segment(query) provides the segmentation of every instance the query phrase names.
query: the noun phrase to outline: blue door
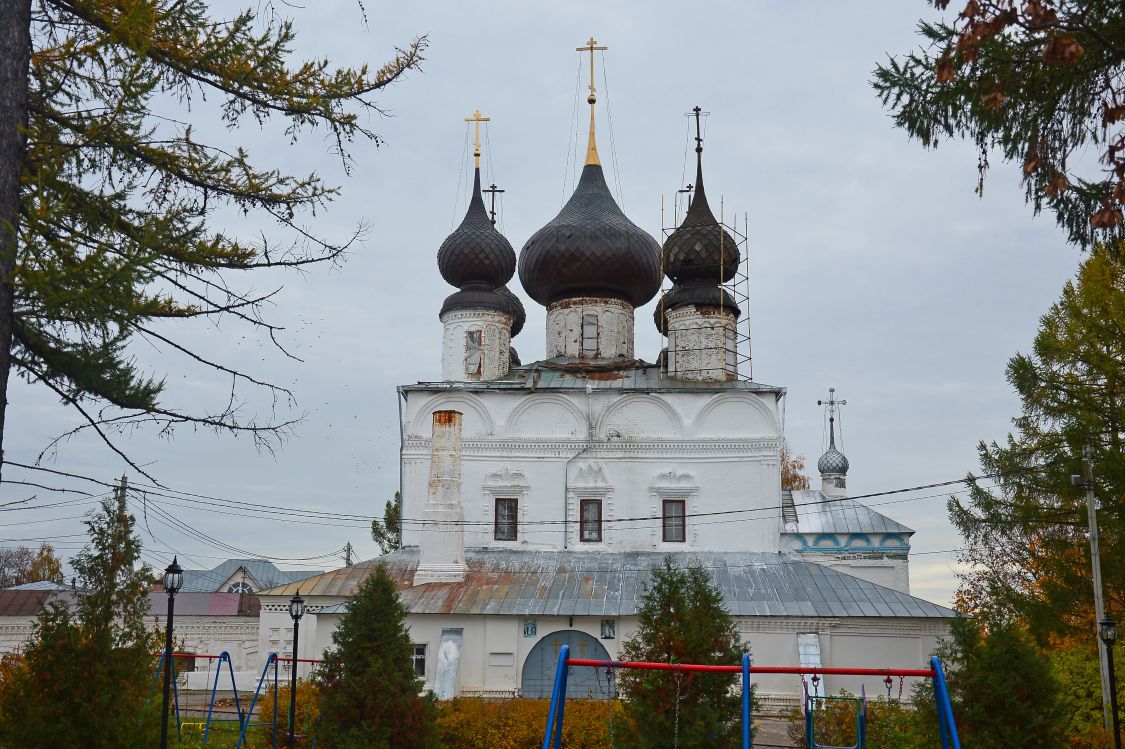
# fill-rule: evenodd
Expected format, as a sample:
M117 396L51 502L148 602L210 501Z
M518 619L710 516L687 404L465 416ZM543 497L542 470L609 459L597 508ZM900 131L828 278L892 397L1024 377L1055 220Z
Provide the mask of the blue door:
M569 645L571 658L609 660L609 653L598 640L586 633L573 630L565 630L546 634L529 652L522 668L521 696L533 698L549 698L553 688L559 652L563 644ZM587 667L570 667L567 686L567 697L580 698L605 699L613 695L615 689L609 684L607 670Z

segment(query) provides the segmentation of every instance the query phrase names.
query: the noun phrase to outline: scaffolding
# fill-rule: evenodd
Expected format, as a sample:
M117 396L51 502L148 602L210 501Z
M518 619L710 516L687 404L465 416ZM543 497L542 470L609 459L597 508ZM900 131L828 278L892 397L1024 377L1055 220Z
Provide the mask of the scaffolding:
M722 261L715 284L727 293L734 301L741 313L736 319L734 327L734 340L727 345L728 358L726 364L728 372L733 371L734 377L730 378L745 381L753 381L753 362L751 340L749 238L748 229L748 212L742 213L742 230L738 228L739 216L736 212L728 223L725 217L725 200L721 198L718 225L725 232L723 237L730 236L733 240L739 259L735 275L727 282L722 281ZM661 216L662 246L679 227L690 203L692 185L673 194L672 205L672 223L668 225L665 196L661 197ZM661 369L662 375L669 374L683 375L701 371L674 367L667 359L672 355L666 319L659 327L664 355ZM664 314L662 308L664 295L673 288L665 272L663 252L660 260L662 281L657 310L658 315ZM680 346L679 351L691 351ZM731 349L733 343L733 358Z

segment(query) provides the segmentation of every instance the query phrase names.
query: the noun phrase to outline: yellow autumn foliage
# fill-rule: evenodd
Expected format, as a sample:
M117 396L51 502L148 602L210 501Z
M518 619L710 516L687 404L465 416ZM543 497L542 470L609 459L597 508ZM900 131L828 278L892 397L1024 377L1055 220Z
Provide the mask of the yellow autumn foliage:
M446 749L541 749L550 701L543 699L513 699L494 701L472 698L458 698L439 703L438 721L442 743ZM619 701L567 699L563 729L563 745L570 749L612 749L610 716L614 735L618 736L630 729Z

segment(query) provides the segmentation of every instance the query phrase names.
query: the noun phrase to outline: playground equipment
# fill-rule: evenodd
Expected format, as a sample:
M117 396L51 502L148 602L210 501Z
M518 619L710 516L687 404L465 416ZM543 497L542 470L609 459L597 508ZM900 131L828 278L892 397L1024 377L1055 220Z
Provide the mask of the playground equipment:
M805 726L806 746L816 749L866 749L867 702L865 691L861 685L861 697L825 696L814 694L810 695L806 688L804 709L805 713ZM856 741L853 745L841 746L835 746L816 742L815 717L817 708L821 706L827 707L833 703L856 703Z
M280 656L276 653L270 653L257 684L254 694L245 713L242 710L231 658L227 650L217 654L172 653L172 678L173 700L178 734L182 734L184 721L181 715L176 659L203 659L209 662L217 661L214 679L212 683L203 730L201 749L206 749L212 723L239 723L239 737L234 749L241 749L246 746L248 728L256 727L271 727L274 747L278 747L278 706L279 664L283 662L310 663L320 663L315 659L296 659ZM236 717L230 718L217 718L215 706L223 663L227 664ZM250 722L251 716L270 674L272 668L273 714L269 721ZM155 670L150 695L163 668L164 654L160 654Z
M609 673L614 669L642 669L666 671L681 674L687 672L740 673L742 692L742 749L752 749L751 698L751 673L806 675L843 675L930 678L933 682L942 749L961 749L948 692L940 661L937 657L930 658L931 668L921 669L823 668L775 666L752 666L749 654L743 654L741 665L716 665L682 664L581 659L570 658L568 645L561 645L542 749L561 749L562 731L564 718L567 677L570 667L605 668ZM865 696L861 721L857 749L862 749L866 737ZM807 738L814 727L806 721ZM821 746L810 740L809 747ZM816 697L824 700L832 698Z

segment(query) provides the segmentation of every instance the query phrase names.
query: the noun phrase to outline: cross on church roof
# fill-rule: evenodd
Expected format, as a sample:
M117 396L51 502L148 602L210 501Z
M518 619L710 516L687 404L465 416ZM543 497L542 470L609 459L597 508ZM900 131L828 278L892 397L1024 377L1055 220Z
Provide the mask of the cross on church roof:
M483 117L479 109L475 111L473 116L465 118L465 122L473 122L475 130L474 147L475 167L479 169L480 163L480 122L490 122L491 117Z
M490 194L491 201L490 214L490 218L493 225L496 224L495 198L497 193L504 193L505 189L499 189L495 183L492 183L489 188L482 190L482 192Z
M585 46L577 47L576 51L583 52L588 51L590 55L589 77L590 75L588 102L590 106L590 126L587 155L585 165L600 165L600 160L597 152L595 140L595 127L594 110L596 99L594 51L606 51L608 46L598 46L597 42L591 35Z

